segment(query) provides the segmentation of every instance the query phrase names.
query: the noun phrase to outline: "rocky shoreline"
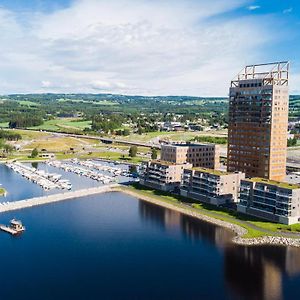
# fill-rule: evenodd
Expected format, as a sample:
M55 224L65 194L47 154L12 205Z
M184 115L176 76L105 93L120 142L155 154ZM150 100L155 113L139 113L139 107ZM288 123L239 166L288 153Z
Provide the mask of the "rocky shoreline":
M199 213L192 211L187 208L180 207L173 204L162 201L157 200L149 196L139 194L139 193L129 189L125 187L118 187L113 190L118 191L132 196L137 197L143 200L178 212L213 224L219 226L226 228L234 232L236 235L232 240L232 242L239 245L250 246L268 245L285 246L300 247L300 239L296 238L291 238L280 236L266 236L255 238L243 238L244 235L247 234L247 230L239 225L234 224L221 220Z
M289 238L278 236L265 236L258 238L243 238L239 236L236 236L233 240L234 243L241 245L253 246L266 245L288 246L296 247L300 247L300 239L294 238Z

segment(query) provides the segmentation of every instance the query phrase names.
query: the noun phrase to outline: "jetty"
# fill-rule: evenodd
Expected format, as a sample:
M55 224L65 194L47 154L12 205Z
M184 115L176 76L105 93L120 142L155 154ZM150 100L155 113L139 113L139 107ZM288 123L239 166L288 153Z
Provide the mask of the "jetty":
M109 184L111 185L106 185L98 187L90 188L56 194L40 197L38 197L22 200L10 202L4 202L0 203L0 213L12 211L42 205L63 201L76 199L77 198L93 195L110 192L112 191L114 187L118 187L120 184Z

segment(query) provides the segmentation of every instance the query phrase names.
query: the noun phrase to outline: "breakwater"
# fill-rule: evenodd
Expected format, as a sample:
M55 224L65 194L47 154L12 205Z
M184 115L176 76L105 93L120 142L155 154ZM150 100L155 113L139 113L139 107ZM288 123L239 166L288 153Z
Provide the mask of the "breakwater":
M46 196L27 199L11 202L6 202L0 203L0 212L7 212L26 208L58 202L63 201L75 199L81 197L98 194L102 193L111 192L113 188L117 188L118 184L110 184L112 185L107 185L93 188L83 189L75 191L67 192L51 195Z

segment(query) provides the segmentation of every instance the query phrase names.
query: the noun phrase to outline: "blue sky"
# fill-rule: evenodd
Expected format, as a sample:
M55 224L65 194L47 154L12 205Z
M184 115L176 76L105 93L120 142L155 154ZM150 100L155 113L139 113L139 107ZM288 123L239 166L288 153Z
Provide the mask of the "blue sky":
M291 60L291 76L290 87L291 93L300 93L300 0L209 0L74 0L0 0L0 94L26 92L86 92L99 93L103 92L150 95L171 95L227 96L230 80L247 64L285 60Z

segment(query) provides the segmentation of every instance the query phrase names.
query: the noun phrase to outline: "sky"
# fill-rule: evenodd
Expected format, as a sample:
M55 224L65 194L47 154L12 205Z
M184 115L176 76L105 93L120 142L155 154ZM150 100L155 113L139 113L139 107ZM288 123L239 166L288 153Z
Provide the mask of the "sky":
M116 93L134 95L179 95L202 96L227 96L230 82L245 65L277 61L289 60L291 64L290 87L290 94L300 94L300 0L128 0L0 0L0 94L23 93Z

